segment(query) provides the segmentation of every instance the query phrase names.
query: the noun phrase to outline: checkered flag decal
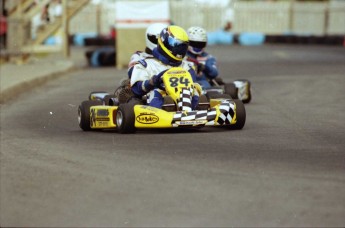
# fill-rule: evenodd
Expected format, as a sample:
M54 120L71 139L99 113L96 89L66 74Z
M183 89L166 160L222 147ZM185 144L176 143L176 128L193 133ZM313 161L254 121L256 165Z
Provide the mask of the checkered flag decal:
M180 111L192 111L191 104L193 88L188 88L190 89L184 88L183 88L181 93L180 96L178 103L178 107Z
M226 124L230 124L233 118L235 113L234 110L235 108L234 103L227 101L223 101L219 107L219 109L221 113L217 121L220 125Z
M179 112L175 113L173 118L172 123L173 127L177 127L179 125L175 123L177 122L187 121L194 120L204 120L206 125L214 125L214 120L216 117L216 113L217 115L216 109L212 109L208 111L206 110L197 111L185 112Z
M204 122L203 124L199 124L199 126L203 125L210 126L218 125L231 124L231 122L234 117L235 111L234 113L235 107L235 106L233 102L228 101L224 100L220 105L219 108L213 108L209 110L191 111L187 112L181 111L176 112L173 117L172 124L173 127L177 127L181 126L177 122L203 120ZM215 121L216 117L218 112L219 114L217 121Z
M216 109L214 108L211 109L211 110L207 112L207 121L206 125L213 125L215 124L215 120L217 113Z

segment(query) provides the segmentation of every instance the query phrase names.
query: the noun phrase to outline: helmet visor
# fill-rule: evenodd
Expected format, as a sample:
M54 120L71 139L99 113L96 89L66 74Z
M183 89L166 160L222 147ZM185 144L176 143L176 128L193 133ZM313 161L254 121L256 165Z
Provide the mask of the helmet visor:
M206 47L207 42L193 41L190 40L189 43L190 46L196 49L202 49Z
M158 39L156 35L148 34L147 36L148 40L154 44L157 44L158 43Z
M202 53L204 49L203 48L199 48L189 47L189 51L190 50L193 52L191 53L197 54L201 54Z
M179 58L183 58L185 55L187 51L188 47L188 42L182 41L173 37L169 36L168 39L165 40L164 45L170 50L173 55Z

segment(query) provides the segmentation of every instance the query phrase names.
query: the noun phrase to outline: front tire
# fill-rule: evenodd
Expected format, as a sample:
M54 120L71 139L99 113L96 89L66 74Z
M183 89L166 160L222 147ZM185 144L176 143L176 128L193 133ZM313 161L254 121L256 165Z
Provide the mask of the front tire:
M136 131L135 124L135 119L134 106L138 104L140 104L140 102L135 100L131 100L127 103L120 104L119 108L117 109L116 118L116 122L117 128L119 133L124 134L133 133Z
M80 128L85 131L89 131L92 130L91 127L91 116L90 107L93 106L102 105L102 102L98 100L90 100L86 101L83 101L79 107L78 108L78 120Z
M230 125L231 130L232 129L239 130L243 128L245 124L246 120L246 112L245 107L242 101L238 99L235 99L234 101L236 105L236 115L237 121L234 125Z

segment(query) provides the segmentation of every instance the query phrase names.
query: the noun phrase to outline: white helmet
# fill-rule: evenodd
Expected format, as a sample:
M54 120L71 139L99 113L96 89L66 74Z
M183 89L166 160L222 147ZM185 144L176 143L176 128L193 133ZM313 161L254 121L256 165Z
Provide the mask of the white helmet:
M162 30L168 26L167 24L159 23L153 23L155 24L151 24L146 30L145 38L146 40L146 48L150 50L152 52L155 47L157 47L158 38Z
M207 34L206 30L201 27L193 26L195 27L190 27L187 32L189 37L189 51L190 51L195 54L199 54L202 53L207 44Z

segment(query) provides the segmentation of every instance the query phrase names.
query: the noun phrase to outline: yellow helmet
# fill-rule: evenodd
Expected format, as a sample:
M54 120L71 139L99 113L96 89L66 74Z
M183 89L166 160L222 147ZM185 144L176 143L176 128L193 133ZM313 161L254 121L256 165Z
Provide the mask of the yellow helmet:
M173 25L171 26L167 26L169 27L163 29L159 36L158 41L157 50L169 60L170 62L175 63L180 63L183 59L188 49L188 42L189 44L188 36L185 30L182 28L178 26Z

